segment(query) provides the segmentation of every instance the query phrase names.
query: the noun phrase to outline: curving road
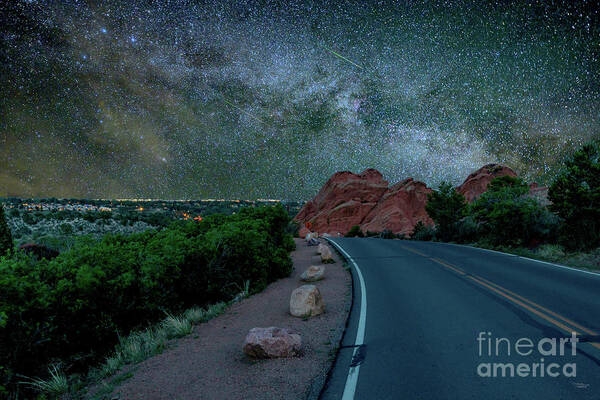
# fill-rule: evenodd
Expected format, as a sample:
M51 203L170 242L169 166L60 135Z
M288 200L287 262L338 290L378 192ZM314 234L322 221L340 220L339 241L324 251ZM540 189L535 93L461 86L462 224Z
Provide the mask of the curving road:
M321 399L336 399L600 399L600 275L477 248L439 243L377 239L337 238L330 240L347 259L352 268L354 283L353 307L339 354Z

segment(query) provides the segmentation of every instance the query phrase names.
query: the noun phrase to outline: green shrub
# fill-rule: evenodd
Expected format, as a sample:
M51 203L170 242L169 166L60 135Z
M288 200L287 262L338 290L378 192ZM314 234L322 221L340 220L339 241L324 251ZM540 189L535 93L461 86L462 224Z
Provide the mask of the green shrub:
M46 366L59 359L74 372L82 372L93 362L103 360L122 335L160 320L166 312L175 314L194 306L201 306L230 300L248 286L253 293L262 290L268 283L288 275L293 270L289 252L295 244L286 230L289 218L282 207L247 208L232 216L213 216L201 222L176 223L159 232L153 231L130 235L107 235L101 241L81 240L52 260L37 260L21 252L0 259L0 385L15 390L16 375L35 376L47 374ZM171 321L173 335L177 336L189 330L186 322ZM144 353L143 349L131 348L131 354ZM129 346L138 346L132 341Z
M295 238L298 238L299 236L300 225L298 222L294 221L290 221L290 223L289 223L286 231Z
M364 235L360 227L361 226L356 225L352 227L351 228L346 234L345 237L364 237Z
M530 188L519 178L504 176L493 180L488 187L487 191L471 204L469 212L477 226L479 240L491 245L527 246L537 243L550 241L555 237L559 224L559 220L535 199L526 196Z
M480 225L476 219L472 215L468 215L458 220L454 225L454 230L455 234L453 239L458 242L467 243L471 242L475 242L479 240L481 233L481 229Z
M600 246L600 140L585 146L574 154L571 159L566 161L564 170L554 181L548 190L548 196L552 203L550 208L564 219L560 232L560 242L570 250L587 250Z
M426 225L421 221L418 221L413 230L411 237L412 240L429 241L434 240L436 231L435 231L434 227Z
M386 229L384 229L378 236L383 239L394 239L398 237L399 236L395 234L391 231Z
M456 235L456 223L464 216L466 209L466 204L465 197L456 191L454 187L449 183L443 182L437 191L431 192L428 196L428 200L425 208L431 219L435 222L437 235L441 240L448 241L452 240Z

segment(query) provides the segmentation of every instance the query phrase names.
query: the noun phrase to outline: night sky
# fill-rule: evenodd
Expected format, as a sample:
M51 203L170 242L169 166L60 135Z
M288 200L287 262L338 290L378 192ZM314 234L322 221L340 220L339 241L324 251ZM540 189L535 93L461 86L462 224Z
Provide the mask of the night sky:
M378 168L391 183L411 176L435 187L443 179L458 184L473 170L491 161L508 165L528 180L549 183L566 155L590 139L600 137L600 11L597 3L578 1L502 2L343 1L42 1L0 0L0 196L121 198L125 197L180 198L274 198L295 200L311 198L330 175L339 169L359 172L368 167Z

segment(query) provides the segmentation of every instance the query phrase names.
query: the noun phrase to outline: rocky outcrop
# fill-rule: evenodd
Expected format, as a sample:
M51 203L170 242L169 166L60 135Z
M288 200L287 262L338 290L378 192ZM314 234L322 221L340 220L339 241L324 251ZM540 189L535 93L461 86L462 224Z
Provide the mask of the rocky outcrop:
M299 334L292 330L283 328L271 327L266 328L252 328L247 335L243 346L243 350L248 356L256 358L270 358L291 357L299 354L301 347L301 338Z
M418 221L422 221L427 224L431 223L424 209L427 194L431 191L424 183L408 179L388 188L388 183L378 171L373 169L368 169L359 174L355 174L347 171L334 174L311 201L307 202L295 218L301 225L308 224L311 230L336 236L346 234L352 226L359 225L363 230L382 231L386 229L395 233L410 233Z
M425 206L427 202L427 196L432 190L423 183L409 178L394 185L387 190L377 204L362 221L361 226L363 231L381 232L387 230L397 233L410 235L415 225L420 221L427 225L434 224L425 210Z
M510 168L497 164L488 164L469 175L465 180L457 189L457 191L465 196L467 202L471 202L474 200L487 190L487 187L491 181L495 178L508 175L508 176L517 177L517 174Z
M409 178L390 187L379 172L373 169L368 169L357 175L350 172L339 172L333 175L321 189L314 199L306 203L294 220L307 228L305 234L310 230L335 236L344 235L354 226L358 225L364 233L389 231L396 234L410 235L418 221L428 225L433 224L426 211L427 196L432 190L423 183ZM470 174L462 184L455 189L464 195L467 201L471 202L485 192L490 182L495 178L507 175L514 177L518 176L512 169L498 164L488 164ZM547 188L530 184L530 195L544 204L548 204Z
M306 318L322 314L325 310L325 304L320 292L316 286L312 285L303 285L294 290L291 295L290 302L290 315L297 317Z
M335 173L325 184L314 198L306 203L294 220L303 224L308 222L312 231L319 232L335 233L340 232L345 234L351 226L358 225L377 203L388 187L388 182L383 179L382 174L373 169L368 169L359 174L355 174L347 171Z
M303 281L308 282L313 282L321 280L324 278L325 268L324 266L313 266L315 265L311 266L307 269L300 275L300 279Z

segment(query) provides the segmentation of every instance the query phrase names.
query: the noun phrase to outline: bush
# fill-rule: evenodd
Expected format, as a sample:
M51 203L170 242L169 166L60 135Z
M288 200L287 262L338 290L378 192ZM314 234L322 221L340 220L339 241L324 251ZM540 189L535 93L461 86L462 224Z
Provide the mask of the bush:
M431 192L428 196L428 200L425 208L431 219L435 222L437 235L441 240L448 241L452 240L456 235L456 223L464 216L466 209L466 204L465 197L456 191L450 183L444 182L440 185L439 190Z
M432 226L425 225L422 221L418 221L418 222L415 226L411 235L411 240L429 241L434 240L436 231Z
M587 250L600 246L600 140L585 146L574 154L572 158L566 161L564 170L554 181L548 190L548 196L552 203L550 208L565 220L560 230L560 242L570 250Z
M383 239L394 239L398 237L398 236L391 231L386 229L384 229L378 236Z
M491 245L527 246L552 240L556 236L559 220L536 200L527 196L529 188L521 179L507 176L495 178L488 186L488 190L479 197L471 206L469 211L476 225L480 240Z
M286 231L295 238L298 238L299 236L300 225L298 222L294 221L290 221L290 223L289 223Z
M455 233L454 240L458 242L465 243L476 242L480 238L481 232L481 226L473 216L467 215L454 224L454 229Z
M14 389L17 374L31 376L47 373L47 365L59 359L74 372L84 371L90 363L101 360L119 340L119 336L161 319L165 312L178 313L187 308L229 300L249 283L250 291L257 292L276 279L289 275L292 268L289 252L295 244L286 230L289 218L281 206L258 208L248 208L233 216L215 216L200 222L175 223L160 232L152 231L130 235L107 235L100 241L82 240L52 260L38 260L21 252L0 259L0 385Z
M352 227L351 228L346 234L345 237L364 237L364 235L360 227L361 226L356 225Z

